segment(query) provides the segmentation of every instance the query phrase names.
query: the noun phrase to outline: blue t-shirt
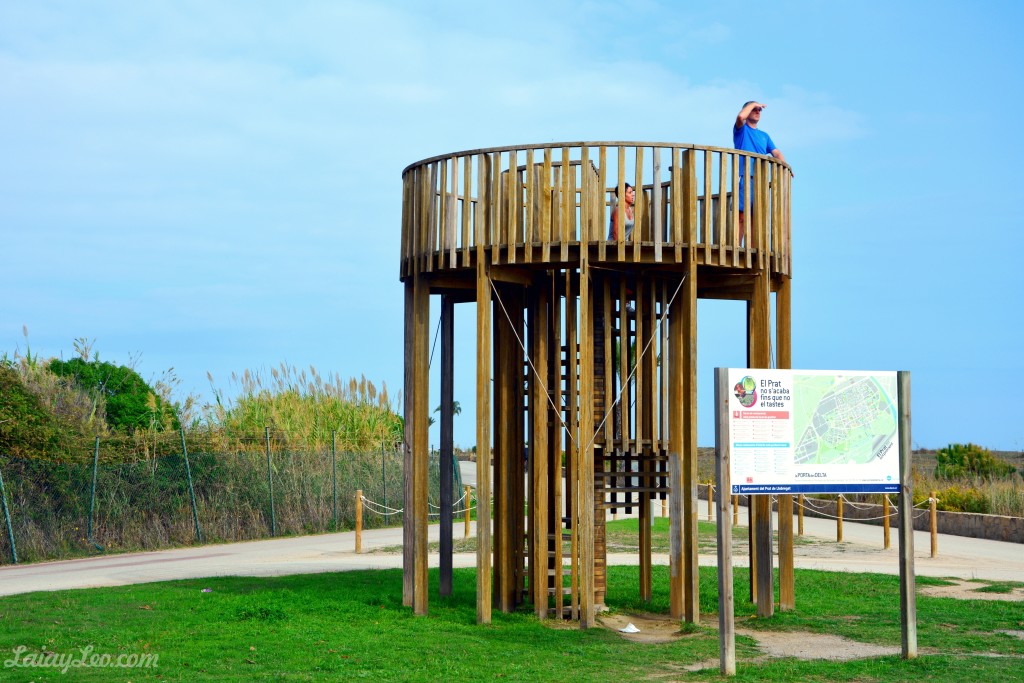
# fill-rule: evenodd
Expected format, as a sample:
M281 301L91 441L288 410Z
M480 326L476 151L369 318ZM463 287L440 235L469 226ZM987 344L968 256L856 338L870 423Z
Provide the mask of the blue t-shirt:
M761 154L770 155L776 148L775 144L767 133L758 129L751 127L745 123L742 127L738 128L734 126L733 131L734 147L737 149ZM747 158L741 158L740 167L740 172L741 178L744 174Z

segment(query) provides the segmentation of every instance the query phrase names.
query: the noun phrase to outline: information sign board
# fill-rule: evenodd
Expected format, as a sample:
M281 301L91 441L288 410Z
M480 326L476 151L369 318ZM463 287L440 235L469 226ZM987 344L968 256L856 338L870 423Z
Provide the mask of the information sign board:
M899 429L896 372L826 371L729 368L728 417L732 494L864 493L893 493L901 491L899 471Z

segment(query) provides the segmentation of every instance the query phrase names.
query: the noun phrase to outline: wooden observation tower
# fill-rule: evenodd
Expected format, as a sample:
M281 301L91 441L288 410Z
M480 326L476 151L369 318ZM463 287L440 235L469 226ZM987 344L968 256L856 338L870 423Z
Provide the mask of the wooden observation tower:
M790 368L791 170L778 160L735 150L673 143L575 142L464 151L421 160L404 169L400 276L405 285L405 530L404 600L420 615L428 610L427 565L428 380L431 295L441 296L441 456L451 449L453 315L457 304L476 305L477 519L494 521L477 525L477 620L490 622L492 605L506 611L530 601L540 618L556 613L592 626L606 591L605 521L607 510L639 509L640 596L651 597L651 501L667 498L671 522L670 596L673 616L695 623L699 617L697 559L697 298L746 300L748 366L770 367L773 347L778 367ZM635 188L635 227L628 236L620 224L611 240L610 214L629 183ZM450 591L451 523L442 516L441 592ZM451 510L451 488L442 469L442 511Z

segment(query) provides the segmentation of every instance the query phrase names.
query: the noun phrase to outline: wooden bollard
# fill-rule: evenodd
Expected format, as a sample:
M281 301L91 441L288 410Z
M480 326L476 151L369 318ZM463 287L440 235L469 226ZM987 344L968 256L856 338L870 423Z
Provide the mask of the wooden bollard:
M361 553L362 538L362 512L363 506L362 504L363 494L362 490L356 490L356 496L355 519L355 553Z
M732 523L733 527L737 527L739 523L738 502L738 495L733 495L732 497L733 519Z
M798 497L798 535L803 537L804 533L804 495L800 494Z
M937 552L938 548L937 543L937 497L935 491L930 491L930 523L931 545L931 557L933 558L937 557Z
M711 522L712 518L713 494L713 489L712 482L709 481L707 485L707 521Z
M661 502L661 515L662 517L666 517L668 516L667 509L667 500L663 498Z
M471 485L464 485L465 515L464 538L468 538L470 535L471 507Z
M841 543L843 540L843 532L842 528L843 520L843 498L841 495L837 497L837 543Z
M890 549L890 504L888 495L883 495L883 518L884 540L884 549Z

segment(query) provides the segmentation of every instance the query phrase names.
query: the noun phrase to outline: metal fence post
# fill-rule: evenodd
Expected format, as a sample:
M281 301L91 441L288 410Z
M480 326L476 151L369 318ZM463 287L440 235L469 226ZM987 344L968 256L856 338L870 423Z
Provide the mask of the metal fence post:
M95 542L93 538L93 521L95 502L97 480L98 468L98 459L100 439L99 436L95 436L94 459L94 469L92 481L92 486L90 502L87 539L97 550L103 552L104 548Z
M193 483L183 429L179 430L188 484L194 521L197 542L203 542L200 526L197 513L197 508Z
M273 481L272 476L271 456L270 435L269 427L265 427L265 435L267 462L268 483L270 504L271 530L272 536L276 536L276 522L274 506Z
M381 444L382 462L382 473L383 495L384 506L388 507L387 487L386 480L386 472L385 468L386 462L385 447L383 439Z
M11 551L12 561L15 565L18 562L15 543L10 515L6 499L6 494L2 474L0 474L0 502L2 502L3 513L4 513Z
M333 503L333 513L334 531L338 530L337 490L336 454L336 430L332 430L332 445L331 449L332 463L332 481Z

